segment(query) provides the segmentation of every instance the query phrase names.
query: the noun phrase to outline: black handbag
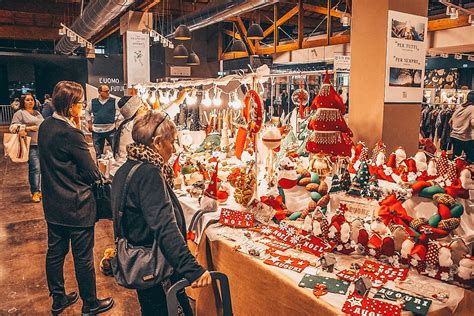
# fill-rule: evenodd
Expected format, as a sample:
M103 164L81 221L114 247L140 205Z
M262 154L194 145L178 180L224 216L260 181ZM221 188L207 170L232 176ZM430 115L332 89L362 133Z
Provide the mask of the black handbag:
M116 236L116 256L111 259L111 265L114 277L117 283L122 286L129 289L144 289L152 287L158 284L172 275L173 271L172 267L169 265L161 251L155 239L151 248L142 246L134 246L128 243L127 239L123 235L122 218L123 220L125 202L128 190L129 184L133 175L142 163L140 162L132 167L125 181L122 198L118 212L114 218L114 228Z
M104 178L102 173L100 179L95 182L93 186L93 190L96 202L96 220L105 219L112 220L113 216L112 212L111 193L111 181Z

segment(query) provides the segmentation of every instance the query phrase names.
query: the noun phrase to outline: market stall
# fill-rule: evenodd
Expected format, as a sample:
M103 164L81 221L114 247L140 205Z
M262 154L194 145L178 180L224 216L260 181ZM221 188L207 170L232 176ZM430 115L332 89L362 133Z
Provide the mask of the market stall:
M249 75L224 77L213 81L182 81L144 85L137 88L144 99L154 94L154 106L168 112L181 127L179 134L180 151L174 160L175 190L185 211L189 243L200 263L210 269L224 272L229 277L235 315L245 315L262 313L311 315L315 313L340 314L398 315L405 313L440 315L467 313L473 294L474 260L471 256L473 235L472 195L474 188L470 167L461 156L451 162L443 151L433 157L422 151L410 158L401 147L390 153L381 141L370 151L364 143L352 144L353 134L345 118L346 109L341 97L336 92L327 73L317 95L311 103L303 84L291 94L294 110L279 117L267 116L261 99L265 92L265 81L272 76L266 68ZM213 288L191 293L197 301L198 314L209 315ZM178 94L178 90L187 92L185 106L169 100ZM181 105L196 113L183 118ZM196 106L198 94L201 98L202 107Z

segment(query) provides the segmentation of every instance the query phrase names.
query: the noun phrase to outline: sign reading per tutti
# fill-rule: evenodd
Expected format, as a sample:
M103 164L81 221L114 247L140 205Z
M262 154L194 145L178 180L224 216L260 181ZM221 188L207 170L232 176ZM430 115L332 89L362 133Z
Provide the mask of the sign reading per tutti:
M424 17L390 10L388 14L387 49L386 72L385 95L385 102L406 103L417 103L422 101L425 65L427 46L427 30L428 18Z

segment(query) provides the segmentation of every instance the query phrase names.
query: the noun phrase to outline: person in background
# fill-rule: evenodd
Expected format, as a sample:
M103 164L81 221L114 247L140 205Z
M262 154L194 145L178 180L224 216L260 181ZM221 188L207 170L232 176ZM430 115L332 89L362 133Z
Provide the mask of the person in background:
M14 112L18 111L20 108L20 102L19 98L14 98L14 100L10 103L12 104L10 104Z
M19 109L13 116L9 130L12 133L17 133L21 136L27 136L31 137L31 141L29 149L29 157L28 161L29 171L29 184L33 202L37 203L41 201L42 196L41 191L41 181L40 166L38 148L38 130L44 119L38 111L34 110L35 102L34 96L30 93L27 93L23 95L22 94L19 105Z
M52 310L53 315L60 313L78 300L78 295L74 292L67 294L64 287L64 277L63 270L65 257L69 251L69 243L72 248L76 278L83 303L82 314L95 315L111 309L114 303L113 298L98 299L96 293L96 281L93 252L94 244L94 227L96 220L96 204L91 185L100 178L100 173L91 156L83 133L76 125L82 113L84 100L84 91L80 84L69 81L61 81L55 86L52 101L55 111L52 116L43 123L39 131L39 148L42 171L44 196L43 205L48 233L48 249L46 257L46 274L49 291L53 299Z
M50 95L49 94L45 94L44 98L44 102L42 108L42 114L45 119L53 115L54 109L52 105L52 100Z
M101 85L98 87L99 97L92 99L86 110L86 118L88 122L89 129L92 133L93 143L96 154L96 158L100 158L104 151L105 141L107 140L113 151L113 139L116 131L115 126L119 114L115 99L110 97L110 88L106 85Z
M114 162L111 167L110 174L113 176L118 168L127 160L127 145L133 143L132 134L134 119L148 110L147 105L143 103L142 99L138 96L124 96L119 100L118 105L121 114L124 119L119 126L115 134L113 150L114 158Z
M454 157L460 156L464 150L467 162L472 163L474 162L474 91L470 91L467 96L466 100L463 104L456 106L456 108L449 123L452 129L450 135L453 146L453 153Z
M122 225L124 236L132 246L152 247L153 241L157 242L168 264L173 268L174 272L168 281L150 288L137 290L142 315L167 315L166 290L162 284L178 282L182 277L186 279L195 287L208 286L211 282L211 274L199 265L191 253L186 242L186 224L182 208L173 190L173 172L169 164L169 159L175 151L174 142L177 136L176 126L165 112L150 110L135 119L132 133L133 143L127 147L128 159L115 174L112 184L112 201L113 213L116 215L124 197L124 201ZM192 315L192 311L185 292L181 291L178 295L178 299L185 315ZM138 162L142 163L130 180L128 190L124 193L125 180L131 170Z

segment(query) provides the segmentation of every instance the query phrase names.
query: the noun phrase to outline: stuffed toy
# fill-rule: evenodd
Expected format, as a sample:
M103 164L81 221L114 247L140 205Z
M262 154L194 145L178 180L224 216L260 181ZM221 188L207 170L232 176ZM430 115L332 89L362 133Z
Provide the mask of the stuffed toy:
M109 276L113 276L113 273L110 261L110 259L116 256L116 252L115 248L106 248L104 252L104 255L100 262L99 266L100 270L104 275Z

